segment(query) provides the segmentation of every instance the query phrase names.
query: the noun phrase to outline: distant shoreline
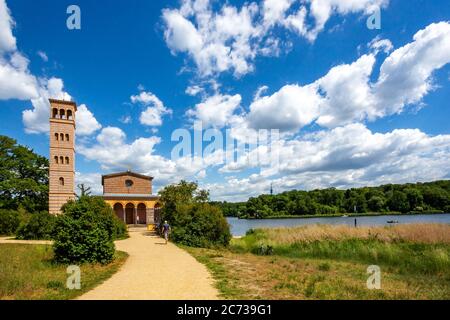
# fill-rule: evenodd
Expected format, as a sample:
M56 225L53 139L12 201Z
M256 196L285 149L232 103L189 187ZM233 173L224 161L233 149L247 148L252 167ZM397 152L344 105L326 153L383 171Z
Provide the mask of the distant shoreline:
M241 218L229 216L226 218L237 218L241 220L261 220L284 219L296 219L323 218L346 217L353 217L380 216L410 216L419 215L442 214L448 214L447 212L437 211L425 211L421 212L412 212L406 213L394 212L372 213L359 213L355 214L345 213L323 215L292 215L272 216L261 218Z

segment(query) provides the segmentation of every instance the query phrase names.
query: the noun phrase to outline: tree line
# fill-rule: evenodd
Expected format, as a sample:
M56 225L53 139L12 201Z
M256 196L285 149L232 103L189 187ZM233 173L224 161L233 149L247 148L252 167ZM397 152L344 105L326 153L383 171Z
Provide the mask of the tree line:
M450 180L442 180L433 182L409 184L389 184L376 187L366 187L341 190L335 188L307 191L296 190L288 191L275 195L261 195L257 197L251 197L248 201L235 203L227 202L213 202L220 207L226 216L244 218L262 218L288 216L313 215L334 215L350 213L391 213L450 212Z

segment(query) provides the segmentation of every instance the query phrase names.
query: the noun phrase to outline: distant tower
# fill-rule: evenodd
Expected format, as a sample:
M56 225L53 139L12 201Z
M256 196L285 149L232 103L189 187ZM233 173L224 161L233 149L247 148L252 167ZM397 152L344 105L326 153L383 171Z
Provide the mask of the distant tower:
M271 182L270 189L270 195L273 195L273 185Z
M49 187L49 213L54 214L61 214L61 208L68 200L75 199L74 187L75 167L75 115L77 108L76 103L69 101L50 99L50 132Z

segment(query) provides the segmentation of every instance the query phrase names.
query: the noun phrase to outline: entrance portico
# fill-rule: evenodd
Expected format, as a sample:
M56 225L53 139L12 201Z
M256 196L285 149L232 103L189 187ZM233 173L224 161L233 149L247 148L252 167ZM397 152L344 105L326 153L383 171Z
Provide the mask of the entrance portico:
M119 219L123 221L127 224L140 225L150 224L154 224L158 222L155 218L155 206L157 212L159 207L157 203L158 197L153 197L150 199L127 199L126 195L116 196L110 196L104 195L105 202L109 203Z
M151 182L153 178L131 172L124 172L122 173L113 174L103 176L102 181L104 190L103 197L105 201L112 207L118 218L128 225L153 225L159 222L159 206L158 201L159 197L151 194Z

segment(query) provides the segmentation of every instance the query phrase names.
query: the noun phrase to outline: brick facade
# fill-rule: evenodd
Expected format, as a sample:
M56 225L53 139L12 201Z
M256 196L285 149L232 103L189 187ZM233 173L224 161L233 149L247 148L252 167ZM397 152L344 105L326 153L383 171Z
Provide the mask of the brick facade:
M61 213L61 208L67 201L75 198L74 188L75 168L75 114L77 109L76 104L72 102L50 99L50 125L49 182L49 211L52 215Z
M128 171L126 172L116 173L102 176L103 193L103 197L108 204L113 208L118 218L122 220L127 224L145 224L149 226L150 230L155 227L155 223L159 223L159 211L158 196L152 195L152 177L147 176Z
M129 172L121 173L103 176L103 192L106 194L135 194L152 195L152 178L143 176ZM127 186L126 181L131 181L131 186Z

